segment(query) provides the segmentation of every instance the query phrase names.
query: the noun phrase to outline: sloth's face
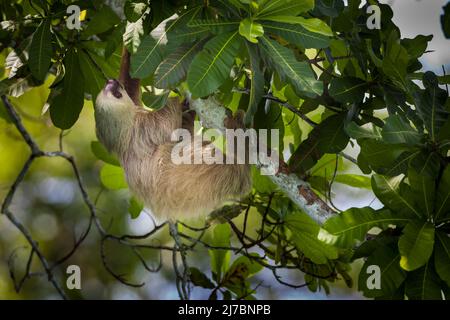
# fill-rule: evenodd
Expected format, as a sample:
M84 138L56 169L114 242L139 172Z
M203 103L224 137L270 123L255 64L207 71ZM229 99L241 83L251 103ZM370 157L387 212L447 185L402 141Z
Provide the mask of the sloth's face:
M120 84L116 79L111 79L109 80L108 80L103 90L105 94L106 93L110 93L115 97L118 99L122 98L121 88L123 91L123 89Z
M124 88L123 89L122 85L115 79L108 80L103 89L98 96L96 102L96 107L107 108L111 108L123 106L133 106L134 104Z

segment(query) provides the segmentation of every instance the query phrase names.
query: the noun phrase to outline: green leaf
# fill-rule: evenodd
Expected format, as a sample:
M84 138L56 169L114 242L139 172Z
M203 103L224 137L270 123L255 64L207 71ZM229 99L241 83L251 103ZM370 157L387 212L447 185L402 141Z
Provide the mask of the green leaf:
M300 252L304 253L306 257L310 258L315 264L326 264L330 260L337 259L338 255L338 252L336 248L318 239L320 230L319 225L304 213L294 213L286 216L285 221L286 226L292 231L292 239L295 245Z
M432 261L431 260L421 268L412 272L408 273L405 291L407 296L409 300L441 300L442 298L440 281L438 276L434 268Z
M98 141L92 141L91 144L91 150L94 155L99 159L109 164L117 166L120 166L120 164L116 157L108 152L106 148Z
M164 92L161 94L156 94L148 92L144 92L142 95L142 100L144 104L146 107L154 110L158 110L162 108L167 104L167 100L169 95L169 92Z
M293 24L298 24L300 25L309 31L321 34L325 36L333 36L333 33L330 27L323 21L317 18L306 18L299 16L271 16L263 19L266 20L278 22Z
M350 122L345 125L345 130L348 135L352 138L357 139L362 139L366 138L371 139L381 139L381 133L380 129L376 126L372 125L371 126L370 128L367 128L359 126L354 122Z
M405 88L407 69L409 61L409 57L408 53L406 49L400 45L399 41L394 34L396 33L394 31L389 38L387 47L386 54L382 62L382 68L383 72L394 80L403 88Z
M419 151L404 145L398 145L386 144L381 141L379 141L372 139L362 139L357 142L361 146L361 151L358 157L358 163L361 168L363 163L366 163L370 168L378 173L381 173L388 176L396 176L402 173L406 173L409 163L413 158L419 154ZM364 173L370 173L370 169L369 172Z
M447 165L443 173L438 186L436 195L435 214L435 221L440 222L448 216L450 212L450 165Z
M92 98L92 101L95 101L98 94L102 89L105 83L105 79L103 75L99 70L94 64L92 59L90 58L88 54L81 50L80 49L79 55L81 70L83 77L85 81L85 91L91 94Z
M212 93L229 77L232 66L241 44L241 43L237 30L236 32L228 33L216 36L206 43L203 50L196 56L192 62L188 72L187 81L190 90L193 96L198 97L203 97Z
M253 187L257 192L269 194L276 191L277 190L277 186L271 181L267 175L261 175L260 171L261 170L252 165L252 177Z
M450 286L450 238L445 232L436 232L436 238L435 240L436 242L434 258L435 256L435 265L436 271L441 279L446 282L447 285Z
M408 223L409 219L404 217L400 217L392 214L389 210L376 211L369 207L362 208L351 208L339 214L332 217L326 221L323 227L328 233L320 232L319 237L322 241L345 248L350 248L354 245L356 241L363 241L368 231L373 227L377 227L384 229L390 224L396 225Z
M63 81L63 88L61 93L54 98L50 106L50 114L53 124L60 129L68 129L73 126L75 122L76 122L83 107L84 101L84 80L83 75L80 71L79 55L72 48L66 55L64 59L65 73Z
M116 26L109 36L107 37L104 55L105 59L106 59L110 58L113 53L117 50L120 45L121 47L124 40L124 35L126 28L126 22L121 22L120 24ZM139 42L134 50L129 49L130 52L134 53L139 44Z
M344 4L343 0L316 0L315 7L315 11L318 11L320 14L333 18L337 17L344 8L345 4ZM358 4L358 2L349 2L350 7L353 3Z
M423 121L427 130L433 141L436 141L439 135L439 132L449 118L449 112L445 109L445 104L447 100L447 92L439 87L437 77L431 72L425 72L423 83L425 87L425 91L419 90L414 91L414 97L419 116Z
M131 76L137 78L144 78L152 74L156 69L160 63L163 59L163 51L160 45L161 38L156 38L151 34L144 37L134 55L131 56Z
M246 279L247 279L259 272L264 268L261 264L249 259L247 256L241 256L232 262L230 267L224 276L223 281L223 285L229 288L243 286ZM259 259L259 256L254 253L250 255L256 256L256 259Z
M409 123L405 121L403 117L399 115L392 115L388 117L386 122L381 133L384 142L389 143L394 143L412 145L420 144L422 139L422 135L415 130Z
M136 219L140 214L144 208L144 204L134 197L131 197L130 200L128 208L128 211L132 219Z
M264 30L263 26L259 23L249 18L245 18L247 19L242 20L239 25L239 34L244 37L249 41L253 43L257 43L259 39L256 39L264 34Z
M408 172L408 177L411 188L413 190L417 200L417 202L421 210L422 217L425 219L429 219L433 216L435 199L435 181L434 177L427 175L422 172L419 172L411 168Z
M193 30L208 30L215 34L220 34L229 32L233 32L238 29L240 25L240 21L235 21L212 19L193 19L188 22L187 26L190 28L193 28Z
M314 0L304 0L300 1L296 0L273 0L269 1L266 1L259 9L256 15L256 17L260 19L264 19L271 16L296 16L301 13L310 10L314 8Z
M422 216L419 212L414 200L406 190L410 187L403 183L403 176L401 175L389 178L389 177L376 174L372 176L372 187L375 194L381 202L391 209L396 213L401 213L413 217L414 215L420 219Z
M263 24L264 30L266 31L280 36L289 42L295 44L304 48L323 48L328 47L330 43L330 39L322 34L314 33L308 30L301 25L297 24L293 24L274 22L264 21Z
M289 166L293 172L304 172L309 169L326 153L338 153L344 149L348 143L349 139L344 129L344 115L338 115L329 116L311 131L307 139L300 144L289 160Z
M86 28L83 32L83 36L87 37L105 32L112 28L116 25L122 21L120 19L117 15L112 9L112 8L106 5L102 5L101 10L92 10L92 12L95 12L91 18Z
M196 286L197 286L208 289L213 289L216 287L215 286L209 278L202 272L198 269L194 267L190 267L189 269L190 279L192 283Z
M250 59L249 58L250 68L251 73L250 78L251 84L250 89L248 109L247 110L244 119L245 124L250 125L257 110L259 102L260 102L264 93L264 76L260 66L260 61L261 63L257 46L252 44L246 43L246 45Z
M212 249L208 250L211 261L211 270L213 274L213 278L219 283L223 276L228 268L231 255L231 252L228 250L219 250ZM219 224L214 227L210 244L211 246L224 247L230 247L231 230L230 226L226 223L223 224Z
M166 89L170 89L176 85L185 78L188 69L195 55L198 51L201 46L202 42L199 41L194 44L182 45L175 50L165 58L156 70L154 78L154 86L158 88Z
M333 78L330 84L329 95L334 99L342 103L357 103L362 102L366 91L367 83L358 78L346 77L341 78Z
M371 180L369 177L361 175L353 174L337 174L335 178L335 182L344 184L353 187L357 188L361 188L369 190L372 190L371 185Z
M359 274L358 286L358 290L362 291L366 297L374 298L394 294L406 279L406 272L399 267L400 256L397 251L391 248L391 246L379 246L368 258L365 262ZM380 280L381 284L380 289L372 288L368 288L368 279L372 273L368 272L368 267L373 265L380 267L381 275Z
M433 35L426 36L422 35L418 35L413 39L402 39L401 42L402 46L406 48L411 58L418 58L422 56L426 50L429 42L433 39Z
M268 58L281 78L287 80L295 89L298 94L304 93L306 96L314 98L315 97L322 94L323 90L323 86L322 82L316 80L316 78L308 63L297 61L293 53L290 49L284 47L277 42L265 36L261 37L262 47L267 55Z
M113 190L124 189L128 187L127 183L125 179L125 174L124 170L120 167L108 164L105 164L102 168L100 172L100 179L103 185L108 189Z
M51 19L44 19L41 23L36 30L33 35L29 51L29 58L28 62L30 70L34 77L40 81L44 80L49 68L51 64L51 58L53 54L52 42L51 25Z
M402 235L399 240L398 247L401 255L400 266L405 270L410 271L415 270L425 265L430 258L433 251L435 229L433 225L427 221L411 220L404 229Z
M131 68L131 76L138 78L145 78L153 73L163 59L166 45L170 45L174 49L178 43L169 39L179 25L184 26L186 19L190 19L191 15L196 13L200 8L196 7L185 11L179 15L179 17L175 19L171 18L167 19L159 24L151 33L143 38L141 43L135 54L132 55L130 64Z

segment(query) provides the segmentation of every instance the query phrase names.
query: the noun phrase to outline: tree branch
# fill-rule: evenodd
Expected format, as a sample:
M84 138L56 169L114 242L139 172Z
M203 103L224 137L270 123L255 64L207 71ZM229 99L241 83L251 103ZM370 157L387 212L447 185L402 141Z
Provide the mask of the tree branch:
M289 172L287 164L280 159L279 166L273 162L264 165L264 167L270 170L278 167L280 169L273 175L268 175L269 179L273 182L303 211L320 224L322 224L335 213L333 209L328 206L320 197L315 194L309 184L294 174ZM190 105L198 114L202 122L206 127L218 129L224 132L225 130L224 122L227 116L225 110L213 97L206 99L197 99L190 101ZM257 166L262 169L263 165L260 162Z

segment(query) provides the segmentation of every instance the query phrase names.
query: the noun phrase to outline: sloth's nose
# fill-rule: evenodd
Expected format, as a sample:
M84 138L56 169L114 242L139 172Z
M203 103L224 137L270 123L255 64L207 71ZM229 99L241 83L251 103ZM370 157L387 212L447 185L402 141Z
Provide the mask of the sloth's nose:
M104 88L105 92L110 92L112 93L114 97L118 98L118 99L122 97L122 95L119 89L120 87L120 83L115 79L111 79L109 80L108 80Z

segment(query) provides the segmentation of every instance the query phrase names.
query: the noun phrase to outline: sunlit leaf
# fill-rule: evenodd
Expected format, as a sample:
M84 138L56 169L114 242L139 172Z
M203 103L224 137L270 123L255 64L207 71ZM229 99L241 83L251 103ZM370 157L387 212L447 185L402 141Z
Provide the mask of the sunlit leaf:
M403 230L403 235L400 237L398 245L401 256L400 265L404 270L411 271L417 269L425 265L430 258L433 251L435 230L434 226L430 223L425 221L411 220Z

